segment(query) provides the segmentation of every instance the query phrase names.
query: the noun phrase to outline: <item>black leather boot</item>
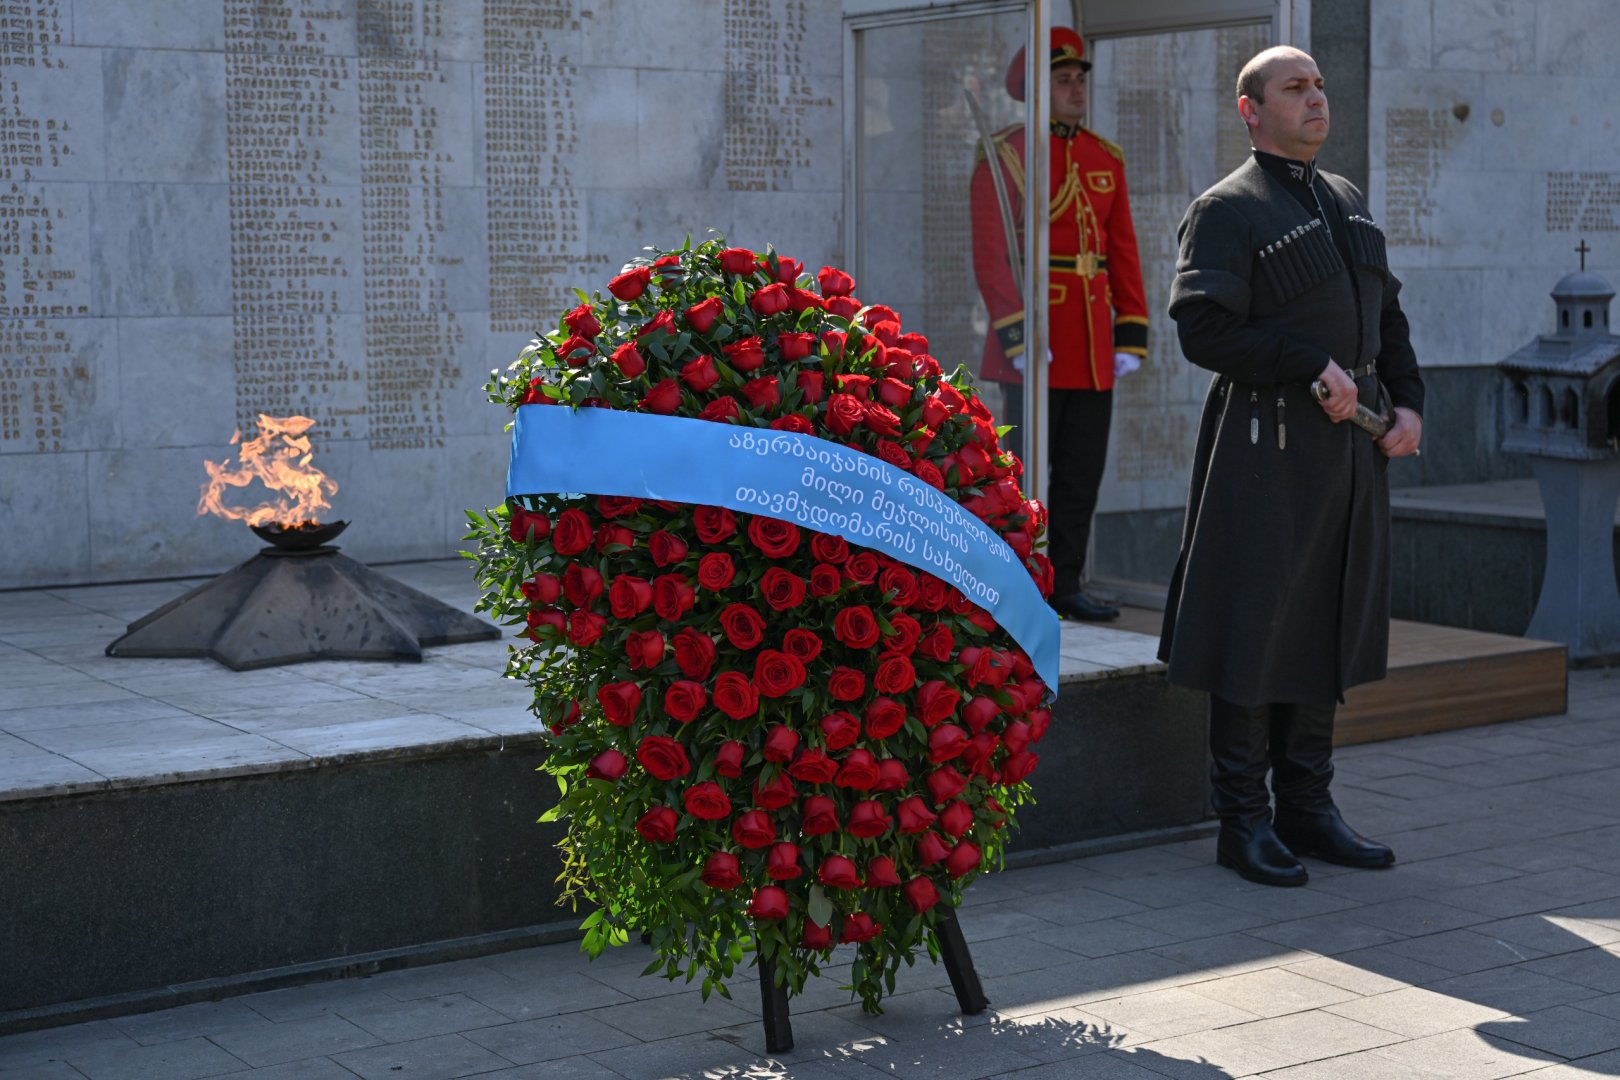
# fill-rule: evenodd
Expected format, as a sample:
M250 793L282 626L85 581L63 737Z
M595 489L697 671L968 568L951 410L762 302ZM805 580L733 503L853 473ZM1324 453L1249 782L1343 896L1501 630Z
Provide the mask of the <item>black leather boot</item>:
M1272 785L1276 800L1275 832L1294 852L1339 865L1360 868L1384 868L1393 865L1396 857L1390 848L1362 836L1347 825L1331 799L1333 722L1335 707L1293 704L1275 707L1270 729Z
M1218 864L1233 869L1246 880L1273 886L1301 886L1307 882L1307 870L1273 832L1270 806L1265 785L1269 707L1243 708L1211 695L1210 730L1212 805L1221 822L1216 854Z

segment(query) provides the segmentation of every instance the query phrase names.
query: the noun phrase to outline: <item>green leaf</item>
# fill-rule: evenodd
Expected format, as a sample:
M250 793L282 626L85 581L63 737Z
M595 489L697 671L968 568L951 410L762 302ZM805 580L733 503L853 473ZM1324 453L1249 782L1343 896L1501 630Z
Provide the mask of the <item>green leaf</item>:
M810 887L808 900L807 912L812 921L821 926L829 926L835 908L821 885L817 884Z

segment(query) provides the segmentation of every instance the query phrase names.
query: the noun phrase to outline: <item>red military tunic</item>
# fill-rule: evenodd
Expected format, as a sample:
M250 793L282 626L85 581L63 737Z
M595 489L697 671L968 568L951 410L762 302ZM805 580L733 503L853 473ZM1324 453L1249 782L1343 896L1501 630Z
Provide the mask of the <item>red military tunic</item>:
M1054 389L1110 390L1114 382L1113 354L1117 351L1146 356L1147 312L1136 241L1127 198L1123 156L1119 146L1081 127L1053 122L1051 139L1050 318L1052 359L1049 384ZM1023 353L1025 311L1010 268L1005 229L993 183L981 146L971 184L973 251L977 282L991 320L980 373L983 379L1017 383L1023 378L1009 361ZM1024 128L1016 124L993 136L1020 238L1023 244Z

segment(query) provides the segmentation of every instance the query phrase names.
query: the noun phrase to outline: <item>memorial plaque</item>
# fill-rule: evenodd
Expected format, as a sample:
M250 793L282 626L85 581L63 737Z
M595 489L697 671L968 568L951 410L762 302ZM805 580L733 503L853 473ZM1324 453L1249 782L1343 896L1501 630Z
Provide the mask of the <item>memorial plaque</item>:
M1442 241L1430 231L1429 223L1436 205L1434 191L1440 181L1441 163L1451 142L1456 121L1449 109L1414 107L1390 107L1385 112L1384 166L1386 171L1385 204L1382 221L1389 246L1423 247L1438 246Z
M1620 232L1620 173L1599 172L1551 171L1546 174L1546 231L1551 232L1574 232L1586 234Z

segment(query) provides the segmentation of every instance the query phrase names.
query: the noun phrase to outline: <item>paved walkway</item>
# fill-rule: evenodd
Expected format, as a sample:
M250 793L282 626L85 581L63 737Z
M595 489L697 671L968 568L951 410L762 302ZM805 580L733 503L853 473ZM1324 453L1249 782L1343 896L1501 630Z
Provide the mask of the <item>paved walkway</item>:
M754 982L739 978L736 1001L701 1001L687 986L638 977L647 953L635 945L590 964L569 944L277 991L0 1039L0 1073L13 1080L174 1080L229 1075L265 1080L486 1077L571 1080L679 1077L905 1078L1018 1076L1022 1080L1264 1077L1291 1080L1406 1080L1620 1076L1620 670L1572 675L1569 715L1347 749L1339 755L1338 795L1358 826L1393 843L1403 861L1389 872L1348 872L1313 863L1308 888L1280 891L1250 885L1213 866L1210 840L1015 870L979 882L961 916L993 1009L978 1018L959 1017L942 969L924 964L904 973L883 1017L867 1017L837 989L837 969L794 1004L795 1052L765 1054Z

